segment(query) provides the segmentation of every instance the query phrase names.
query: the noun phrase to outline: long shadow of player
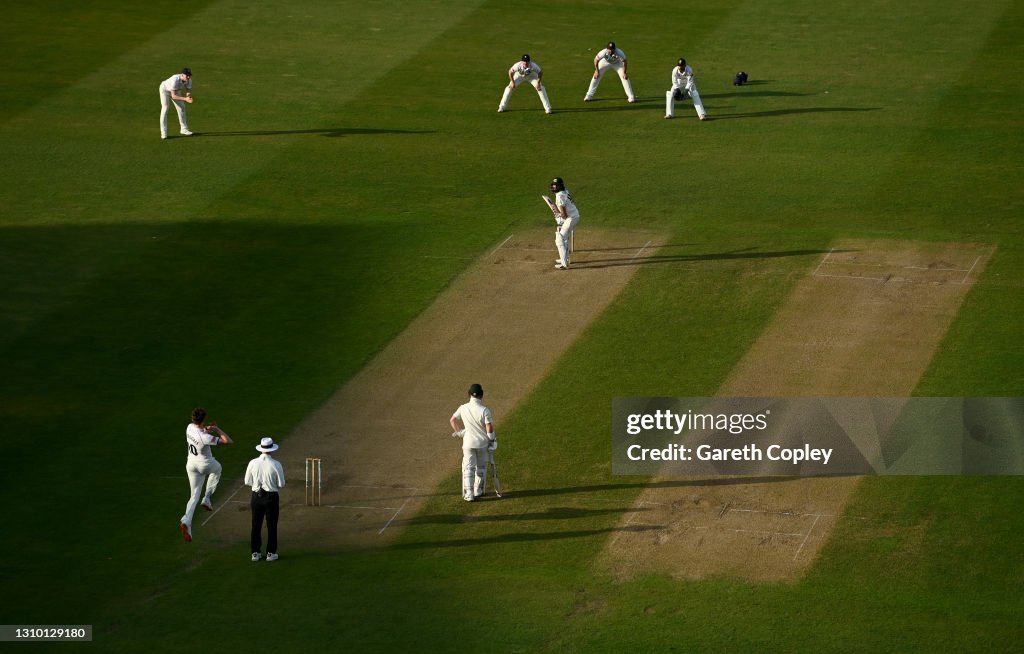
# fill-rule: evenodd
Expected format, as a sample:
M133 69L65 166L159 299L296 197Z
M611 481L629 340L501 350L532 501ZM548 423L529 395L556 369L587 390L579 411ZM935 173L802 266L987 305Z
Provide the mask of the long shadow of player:
M194 132L193 137L256 136L314 135L318 135L333 138L354 135L397 134L427 134L436 132L425 130L406 130L363 128L326 128L322 129L286 130L255 130Z

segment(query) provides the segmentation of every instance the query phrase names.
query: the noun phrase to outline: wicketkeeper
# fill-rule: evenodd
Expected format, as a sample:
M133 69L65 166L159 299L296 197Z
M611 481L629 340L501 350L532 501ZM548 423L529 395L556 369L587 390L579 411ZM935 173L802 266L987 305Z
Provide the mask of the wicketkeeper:
M666 93L666 119L674 118L674 102L690 97L700 120L705 120L707 116L693 78L693 71L684 58L680 58L671 73L671 87Z

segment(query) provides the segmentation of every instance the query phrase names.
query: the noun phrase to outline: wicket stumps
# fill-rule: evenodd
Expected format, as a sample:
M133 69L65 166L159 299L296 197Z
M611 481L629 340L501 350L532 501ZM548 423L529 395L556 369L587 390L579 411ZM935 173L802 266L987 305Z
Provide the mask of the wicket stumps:
M305 463L305 505L310 506L321 506L322 484L322 474L321 459L318 457L307 457Z

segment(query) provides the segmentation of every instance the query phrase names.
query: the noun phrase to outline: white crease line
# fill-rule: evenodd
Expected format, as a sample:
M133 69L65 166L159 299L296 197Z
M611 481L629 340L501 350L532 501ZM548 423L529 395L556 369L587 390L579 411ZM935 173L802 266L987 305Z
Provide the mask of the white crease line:
M860 280L890 283L901 283L922 285L937 286L946 284L943 280L935 280L923 279L917 280L894 276L886 277L875 277L863 275L843 275L824 273L818 273L812 276L823 278L836 278L850 280ZM956 280L949 282L960 284L964 283L964 281L957 282Z
M504 247L507 242L513 238L514 234L510 234L506 239L493 250L488 254L487 259L491 258L500 250Z
M821 268L834 251L834 248L831 248L829 252L825 256L819 264L812 275L812 276L816 276Z
M730 508L730 512L744 512L761 513L779 515L808 516L821 517L834 517L834 514L806 513L802 513L787 511L774 511L750 509L742 509Z
M789 536L796 537L803 536L806 534L798 533L777 532L768 530L756 530L734 529L727 529L725 530L740 533L767 534L774 536Z
M920 266L901 264L897 262L878 263L841 261L830 262L830 265L843 266L876 267L875 268L897 267L905 269L946 271L956 271L961 272L967 269L944 267Z
M392 511L402 508L390 507L358 506L356 505L315 505L299 504L297 502L285 504L286 506L293 507L298 507L307 506L311 508L353 509L358 510L385 510ZM228 503L243 505L247 505L247 502L239 500L229 501Z
M863 275L843 275L824 273L816 273L812 276L819 277L825 277L860 280L882 281L886 281L886 278L882 277L874 277ZM891 279L888 281L909 281L900 279L896 280Z
M966 272L968 269L945 267L922 266L906 265L901 265L897 263L872 263L850 262L837 261L829 264L836 266L854 266L876 268L898 267L902 269L917 270L945 271L952 272Z
M236 490L224 501L220 503L217 507L201 524L201 526L205 526L220 510L225 504L230 503L237 493L243 488L250 488L244 485L236 488Z
M410 487L396 487L392 486L370 485L342 484L335 486L339 488L369 488L376 489L399 490L403 490L422 491L422 488Z
M973 271L977 265L981 258L980 254L975 260L970 269L966 273L963 280L959 283L963 284L966 283L970 276Z
M651 243L653 241L648 240L643 247L640 248L637 252L630 260L631 262L636 260Z
M811 526L806 536L798 549L793 557L793 561L796 561L801 552L814 529L817 523L821 516L817 516Z
M386 524L379 530L378 535L382 534L384 530L386 530L398 516L404 508L410 499L408 497L403 503L401 507L398 508L392 518L388 520Z
M938 267L914 266L903 266L904 269L919 270L941 271L946 272L969 272L969 269Z

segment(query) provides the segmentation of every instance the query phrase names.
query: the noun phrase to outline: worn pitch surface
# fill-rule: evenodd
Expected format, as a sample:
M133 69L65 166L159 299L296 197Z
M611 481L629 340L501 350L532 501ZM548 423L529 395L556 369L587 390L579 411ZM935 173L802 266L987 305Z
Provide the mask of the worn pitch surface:
M654 256L661 241L650 233L579 229L571 271L556 270L553 230L538 230L510 235L457 278L424 313L321 407L283 440L277 457L283 462L289 482L282 494L281 542L292 547L370 547L387 542L434 492L460 499L460 487L438 488L441 482L461 467L461 443L451 438L447 419L466 398L467 387L476 381L485 388L485 402L493 410L500 441L501 422L546 374L557 359L623 288L639 266ZM248 488L219 489L214 514L197 516L197 534L229 544L248 539ZM320 507L305 506L304 465L306 457L320 457L324 481Z
M950 325L972 283L979 277L993 248L974 244L850 240L838 243L802 279L761 336L733 370L717 395L724 396L910 396ZM644 572L659 572L690 579L723 574L758 580L795 579L812 562L829 535L860 478L827 478L729 478L658 480L645 490L607 547L603 559L615 575L625 578Z

